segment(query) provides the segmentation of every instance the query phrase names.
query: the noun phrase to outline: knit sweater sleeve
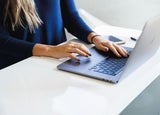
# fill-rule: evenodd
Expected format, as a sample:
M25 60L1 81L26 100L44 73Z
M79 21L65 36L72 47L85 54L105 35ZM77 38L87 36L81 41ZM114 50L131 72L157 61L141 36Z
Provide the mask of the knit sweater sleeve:
M0 68L2 68L6 66L10 65L18 61L22 60L31 56L32 56L32 52L33 46L36 44L32 43L25 41L21 40L18 38L16 38L10 35L7 29L2 22L2 17L0 17Z
M4 24L0 23L0 52L5 54L19 58L26 58L32 55L32 51L34 44L35 43L32 43L18 39L19 38L15 38L11 36L3 25Z
M64 25L69 32L83 41L89 43L87 39L87 37L89 34L90 33L94 31L82 20L82 19L79 15L79 14L75 5L74 0L61 0L61 5L62 15L64 23Z

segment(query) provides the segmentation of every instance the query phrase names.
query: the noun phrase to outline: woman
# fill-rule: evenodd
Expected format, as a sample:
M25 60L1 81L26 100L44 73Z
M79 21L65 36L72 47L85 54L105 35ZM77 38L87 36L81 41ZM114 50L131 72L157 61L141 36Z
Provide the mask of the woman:
M1 51L0 60L0 68L3 68L31 56L46 56L56 58L60 58L69 57L73 59L78 60L78 58L71 53L76 53L86 57L91 55L88 49L84 45L77 43L71 42L67 43L63 43L66 39L64 28L65 28L72 34L77 37L81 40L87 43L94 43L97 49L107 52L110 49L115 55L119 57L128 55L124 49L117 45L109 41L103 40L101 36L98 35L89 28L83 21L80 17L78 13L73 0L1 0L0 3L0 53Z

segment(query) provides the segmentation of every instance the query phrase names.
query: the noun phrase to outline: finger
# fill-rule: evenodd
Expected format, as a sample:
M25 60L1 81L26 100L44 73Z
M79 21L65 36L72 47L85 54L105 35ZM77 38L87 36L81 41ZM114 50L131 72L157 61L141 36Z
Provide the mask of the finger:
M96 48L105 52L108 52L109 50L109 48L105 46L101 45Z
M88 57L88 54L87 54L79 49L77 48L72 48L70 51L70 53L76 53L83 56Z
M75 46L77 48L83 52L88 56L91 56L91 54L89 50L86 46L82 44L76 43Z
M117 50L121 51L120 50L127 55L128 55L128 52L122 47L114 43L114 45L113 43L114 47L118 48L117 49Z
M121 47L115 44L112 45L117 49L117 50L120 54L121 55L125 57L129 56L128 55L126 51L125 53L125 50Z
M80 61L78 57L77 57L71 53L70 54L69 52L68 57L74 60Z
M119 46L115 44L112 45L117 49L117 50L120 54L121 55L124 57L127 57L128 56L124 50Z
M127 51L127 50L122 47L121 47L123 51L124 51L126 55L129 55Z
M109 48L117 57L121 57L121 56L115 47L111 44L110 43Z

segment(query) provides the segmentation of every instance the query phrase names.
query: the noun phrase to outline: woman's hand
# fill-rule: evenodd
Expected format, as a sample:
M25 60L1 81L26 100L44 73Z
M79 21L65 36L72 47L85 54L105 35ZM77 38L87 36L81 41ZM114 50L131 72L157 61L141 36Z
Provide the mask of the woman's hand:
M75 60L79 60L78 57L77 57L72 53L75 53L86 57L91 56L91 55L87 47L85 47L85 45L79 43L73 42L69 42L67 43L63 43L59 45L55 46L48 45L36 44L33 49L33 55L38 56L45 56L57 58L61 58L70 57L70 58Z
M57 46L55 46L53 50L56 51L53 55L52 53L53 57L58 58L71 57L69 58L76 60L80 60L72 53L80 54L78 55L84 56L86 57L91 56L91 55L88 49L85 45L79 43L73 42L69 42L67 43L63 43Z
M106 40L103 39L102 36L98 36L94 37L94 38L92 42L96 45L95 46L96 48L105 52L109 51L110 50L118 57L128 57L128 54L126 50L120 46L110 41ZM90 41L92 40L90 39L89 39Z

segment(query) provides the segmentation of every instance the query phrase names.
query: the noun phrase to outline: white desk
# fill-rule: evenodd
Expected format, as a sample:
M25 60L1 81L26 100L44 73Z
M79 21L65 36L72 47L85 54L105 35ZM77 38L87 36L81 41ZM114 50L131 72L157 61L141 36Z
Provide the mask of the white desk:
M145 64L125 79L120 81L117 85L93 79L70 73L57 70L56 66L63 61L55 59L43 57L32 57L25 60L14 65L4 69L0 71L0 115L115 115L120 113L128 104L156 78L160 73L159 69L160 67L160 63L152 61ZM120 34L126 31L131 34L135 35L136 32L137 31L114 27L106 27L107 31L108 32L115 29L115 32ZM95 30L104 33L100 30L105 30L105 27L102 27ZM135 42L128 39L127 41L131 44ZM148 67L152 64L156 64L151 68Z

